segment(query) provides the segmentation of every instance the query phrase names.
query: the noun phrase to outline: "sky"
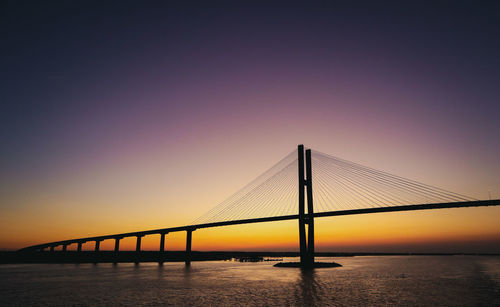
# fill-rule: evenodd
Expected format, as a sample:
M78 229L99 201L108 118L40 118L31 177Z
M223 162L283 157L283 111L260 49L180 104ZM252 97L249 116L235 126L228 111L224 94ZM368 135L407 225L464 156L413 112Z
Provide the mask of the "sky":
M479 199L500 199L500 121L500 8L496 1L330 1L299 3L288 1L109 1L2 1L0 8L1 47L0 52L0 143L0 249L16 249L34 244L81 237L187 225L283 158L300 144L342 158ZM317 251L500 252L500 207L391 213L317 219ZM193 250L297 250L299 241L296 221L201 230L193 232ZM167 249L183 249L185 233L167 235ZM144 249L158 248L158 237L143 237ZM124 238L122 247L132 249L136 241ZM111 248L113 242L103 241L103 248Z

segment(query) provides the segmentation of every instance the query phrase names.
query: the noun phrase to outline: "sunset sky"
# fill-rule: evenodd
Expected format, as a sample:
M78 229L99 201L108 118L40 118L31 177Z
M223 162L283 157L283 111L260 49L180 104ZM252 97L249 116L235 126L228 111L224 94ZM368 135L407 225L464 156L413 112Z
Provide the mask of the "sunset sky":
M297 4L287 1L147 1L3 1L0 5L1 46L0 51L0 249L16 249L34 244L82 237L186 225L208 211L296 148L297 144L398 175L480 199L500 199L500 7L496 1L366 1L329 1ZM500 207L487 207L378 214L316 219L316 242L318 251L500 252ZM196 230L193 234L193 250L298 250L297 221ZM179 250L184 247L185 233L167 235L167 249ZM143 249L157 249L159 236L143 237ZM121 247L133 248L135 239L124 239ZM105 241L102 248L112 249L113 241Z

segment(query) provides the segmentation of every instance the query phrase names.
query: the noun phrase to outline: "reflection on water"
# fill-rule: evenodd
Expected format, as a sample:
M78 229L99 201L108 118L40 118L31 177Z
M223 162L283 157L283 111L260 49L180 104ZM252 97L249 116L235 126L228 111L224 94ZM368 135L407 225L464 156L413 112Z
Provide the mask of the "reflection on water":
M153 263L131 264L46 264L0 265L0 306L53 305L142 305L148 306L165 305L228 305L351 306L367 305L374 306L394 305L399 306L447 306L451 305L472 306L485 306L500 305L500 257L458 256L403 256L399 257L363 257L335 258L344 267L309 270L273 267L274 262L193 262L189 268L180 263L165 263L161 266ZM291 262L298 259L284 259ZM324 261L334 261L325 257Z
M310 305L320 306L321 296L322 285L316 279L316 270L307 270L301 269L299 281L297 282L296 301L302 305L312 304Z

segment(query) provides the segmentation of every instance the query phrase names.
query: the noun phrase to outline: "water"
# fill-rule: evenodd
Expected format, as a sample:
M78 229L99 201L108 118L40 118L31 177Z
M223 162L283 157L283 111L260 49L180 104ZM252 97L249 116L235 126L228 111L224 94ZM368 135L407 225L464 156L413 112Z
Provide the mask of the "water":
M314 306L500 306L500 257L466 256L389 256L375 257L319 258L323 261L335 261L342 264L342 268L331 268L308 271L292 268L274 268L271 262L245 263L224 261L194 262L189 269L182 263L165 263L162 267L152 263L136 265L132 264L34 264L0 265L0 306L59 305L100 305L156 306L160 305L229 306L267 305Z

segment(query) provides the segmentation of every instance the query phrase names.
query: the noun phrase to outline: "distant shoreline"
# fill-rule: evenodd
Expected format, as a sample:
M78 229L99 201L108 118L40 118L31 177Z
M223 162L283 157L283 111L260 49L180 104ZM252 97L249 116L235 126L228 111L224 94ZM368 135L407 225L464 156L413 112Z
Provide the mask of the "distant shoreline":
M186 252L180 251L169 251L162 253L155 251L143 251L139 252L131 251L122 251L118 252L110 251L84 251L78 252L74 251L36 252L0 251L0 264L39 263L123 263L146 262L181 262L185 261ZM191 254L191 261L201 261L230 260L234 258L249 257L298 257L300 252L252 252L230 251L217 251L205 252L193 251ZM381 252L377 253L369 252L359 252L355 253L345 252L320 252L315 254L316 257L343 257L366 256L457 256L461 255L470 256L500 256L498 253L389 253Z

